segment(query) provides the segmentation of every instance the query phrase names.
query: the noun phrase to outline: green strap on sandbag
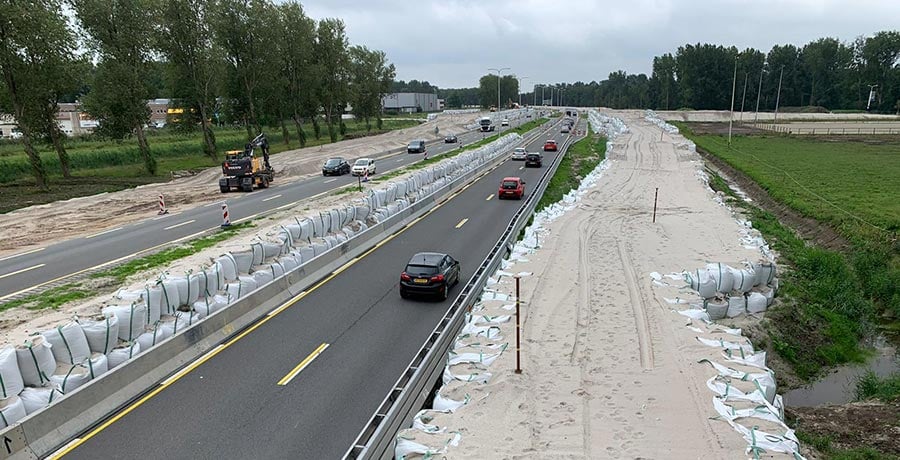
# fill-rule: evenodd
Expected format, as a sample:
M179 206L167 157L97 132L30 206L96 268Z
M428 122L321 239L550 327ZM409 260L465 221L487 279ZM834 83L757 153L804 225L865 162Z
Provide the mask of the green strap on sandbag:
M7 393L6 389L5 384L2 377L2 373L0 373L0 388L2 388L3 398L4 399L11 397Z
M105 318L106 328L105 337L104 350L103 354L107 354L107 353L112 350L109 350L109 344L110 342L109 337L110 330L110 326L109 322L111 318L107 317Z
M39 365L35 355L33 351L33 343L27 342L26 344L28 348L30 353L37 372L39 377L40 384L43 385L46 378L46 382L49 382L49 380L41 369Z
M69 362L70 364L74 364L74 359L72 355L71 349L63 333L62 326L57 326L56 328L65 347L68 355L69 355Z

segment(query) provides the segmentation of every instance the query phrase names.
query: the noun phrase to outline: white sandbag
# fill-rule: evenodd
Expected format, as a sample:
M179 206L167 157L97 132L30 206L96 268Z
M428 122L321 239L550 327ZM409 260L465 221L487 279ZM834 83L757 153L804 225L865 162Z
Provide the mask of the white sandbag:
M157 283L162 289L162 294L160 307L163 314L175 311L180 304L178 284L174 279L162 279Z
M743 296L731 296L727 298L728 304L727 317L732 318L739 316L746 313L746 298Z
M725 293L732 291L733 287L733 283L732 268L725 264L721 263L709 263L706 268L709 272L711 277L716 281L716 289L718 292Z
M263 266L258 270L254 271L252 275L258 285L261 286L271 282L274 278L271 268L267 266Z
M226 284L225 292L234 299L238 299L248 294L257 288L258 284L253 276L246 275L240 275L238 281Z
M313 259L316 255L314 248L311 246L307 246L300 248L300 253L302 257L301 265L302 264L306 263Z
M124 301L120 303L142 302L145 301L144 296L144 290L135 290L119 289L113 296L115 299Z
M338 209L332 209L329 211L330 215L330 224L329 231L333 233L337 231L342 225L342 220L340 212Z
M108 366L110 370L135 357L141 352L140 344L136 341L127 343L118 346L107 355L108 361Z
M0 430L14 424L27 416L27 413L23 401L18 396L14 395L8 398L0 399Z
M60 364L57 368L55 373L51 377L51 382L55 384L64 394L73 391L84 384L90 381L90 372L86 366L79 364L74 365L64 364Z
M277 243L267 242L263 241L262 245L264 253L264 259L267 260L281 255L284 245L283 243Z
M316 257L323 254L329 249L327 245L323 242L315 242L312 246Z
M311 219L312 221L312 232L311 237L321 237L324 233L323 227L324 223L321 216L315 216Z
M766 311L768 305L768 301L765 295L759 292L752 292L747 295L746 300L747 298L746 308L747 312L751 314L755 314L760 313Z
M208 268L203 268L197 275L199 278L199 284L200 290L198 298L215 294L219 289L219 275L217 271L219 267L215 265ZM198 301L195 298L192 303Z
M282 227L290 233L293 240L301 239L302 229L299 223L296 224L289 224Z
M174 335L189 327L199 321L199 318L195 312L178 312L174 315L163 317L157 327L166 330L169 335Z
M181 305L190 305L198 299L201 295L205 295L205 285L202 289L200 285L202 278L199 274L190 274L188 277L188 293L186 297L180 296Z
M289 272L296 268L299 265L295 255L289 254L279 258L278 261L281 265L285 273Z
M108 359L107 355L100 353L94 353L91 358L84 363L88 368L92 380L93 379L99 377L108 371Z
M137 338L142 332L147 320L146 306L133 304L129 306L121 305L106 306L102 310L102 315L107 316L114 315L118 317L119 326L118 327L118 337L125 341L131 341Z
M775 277L776 275L776 267L774 263L766 261L761 261L753 264L753 269L756 275L756 285L770 285Z
M215 263L220 269L222 273L222 281L219 285L223 285L227 282L235 281L237 278L237 267L236 262L232 255L230 254L225 254L216 259Z
M711 321L720 320L725 318L729 307L729 303L722 299L714 298L704 300L704 307Z
M764 287L759 291L766 299L766 306L769 307L773 304L775 295L775 290L772 288Z
M238 276L241 274L248 274L254 261L254 253L251 249L246 251L234 251L230 252L230 256L234 263Z
M28 386L21 392L19 396L24 406L26 413L30 415L48 406L61 398L64 394L54 385L33 388Z
M208 296L200 299L192 305L195 311L202 313L205 316L209 316L218 311L226 307L230 303L228 295L215 294L217 295Z
M109 315L94 321L85 321L79 322L84 333L91 352L95 352L105 354L110 352L116 345L118 340L119 324L119 318L115 315Z
M358 220L363 221L366 219L370 212L370 208L367 206L355 206L355 219Z
M161 309L163 294L163 288L159 285L150 287L146 287L144 291L145 295L147 310L147 323L150 324L154 323L158 320L161 313Z
M697 290L701 298L707 299L715 297L717 284L706 269L698 269L685 275L685 281L690 284L691 289Z
M42 335L37 335L29 337L24 344L16 347L16 356L23 383L32 386L40 386L49 382L49 376L52 375L56 368L56 362L50 345Z
M335 247L338 245L338 241L335 235L327 235L324 239L325 243L328 247L330 249Z
M252 253L251 262L251 267L258 265L263 263L265 256L264 249L261 242L255 242L251 244L251 255Z
M160 343L166 339L172 336L171 329L160 327L161 322L154 325L147 326L146 331L136 339L140 346L140 350L147 350Z
M298 224L301 228L301 232L299 240L305 240L308 242L312 236L313 232L313 221L307 218L301 221L295 218Z
M91 351L82 328L78 323L73 321L49 330L43 331L42 334L51 346L56 361L69 364L76 364L81 362L90 357Z
M178 297L179 301L176 307L182 305L188 297L189 291L189 282L187 276L172 278L171 281L176 286L178 293Z
M756 275L752 270L732 269L733 286L733 290L743 293L747 293L753 288L756 283Z
M3 347L0 351L0 399L10 398L21 392L24 387L23 379L19 368L16 350L11 347Z

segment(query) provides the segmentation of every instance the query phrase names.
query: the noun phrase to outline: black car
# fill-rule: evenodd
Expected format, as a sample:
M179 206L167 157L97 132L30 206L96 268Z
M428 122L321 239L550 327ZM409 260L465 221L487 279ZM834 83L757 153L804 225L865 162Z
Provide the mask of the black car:
M322 168L323 176L349 174L351 167L349 163L345 159L338 157L334 157L336 158L331 158L326 161Z
M542 154L538 152L531 152L526 154L525 163L525 167L532 167L530 166L538 167L542 167Z
M426 152L426 146L424 140L414 140L409 143L407 149L408 153L422 153Z
M448 297L449 288L459 282L460 274L460 263L447 254L431 252L421 252L413 256L400 276L399 292L402 298L407 298L414 294L436 295L442 301Z
M459 141L458 140L457 136L453 135L449 135L445 137L444 142L447 143L456 143Z

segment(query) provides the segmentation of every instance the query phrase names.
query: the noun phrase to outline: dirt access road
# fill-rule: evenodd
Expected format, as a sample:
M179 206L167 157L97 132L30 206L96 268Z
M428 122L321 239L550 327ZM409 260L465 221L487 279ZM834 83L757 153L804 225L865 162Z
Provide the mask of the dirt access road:
M221 196L217 183L221 173L220 168L211 168L194 176L176 179L165 183L148 185L113 193L108 193L29 207L0 215L0 232L4 237L0 242L0 256L24 252L62 240L96 233L114 227L155 216L157 211L157 195L163 193L169 210L181 210L219 200ZM376 155L388 150L404 147L412 139L433 140L448 134L458 134L468 130L467 126L472 124L483 114L471 113L454 115L440 114L434 119L411 128L393 131L376 136L347 140L332 144L287 151L272 156L271 161L276 170L276 183L283 183L319 173L323 161L332 156L342 156L352 160L359 157ZM435 135L435 127L440 131Z

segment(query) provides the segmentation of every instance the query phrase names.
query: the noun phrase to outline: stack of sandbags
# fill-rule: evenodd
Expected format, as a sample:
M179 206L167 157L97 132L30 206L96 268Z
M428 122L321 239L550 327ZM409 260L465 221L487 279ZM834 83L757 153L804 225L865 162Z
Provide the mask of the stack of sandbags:
M773 303L778 280L775 276L776 269L774 262L762 261L749 264L749 268L741 269L734 268L722 263L710 263L703 268L684 274L685 280L704 300L704 307L712 321L726 317L732 318L745 314L755 314L762 313Z

